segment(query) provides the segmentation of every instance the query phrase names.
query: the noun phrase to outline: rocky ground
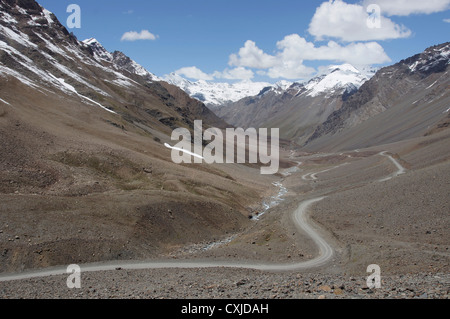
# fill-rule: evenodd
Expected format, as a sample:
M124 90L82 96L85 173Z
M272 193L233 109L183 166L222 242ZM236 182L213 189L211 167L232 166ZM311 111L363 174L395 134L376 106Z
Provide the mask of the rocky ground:
M181 299L374 299L420 299L448 299L450 291L450 275L442 273L426 273L390 276L381 276L381 288L368 289L367 284L367 277L317 273L266 273L248 270L212 269L200 270L152 270L136 271L118 270L111 272L99 272L82 274L81 279L82 288L70 290L66 285L67 276L59 276L50 278L34 279L9 283L0 283L0 294L2 298L27 298L51 299L55 298L74 299Z

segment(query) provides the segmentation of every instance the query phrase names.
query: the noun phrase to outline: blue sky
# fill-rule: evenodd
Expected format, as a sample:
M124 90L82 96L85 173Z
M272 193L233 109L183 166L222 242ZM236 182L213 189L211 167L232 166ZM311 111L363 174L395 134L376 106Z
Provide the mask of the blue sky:
M95 36L109 51L120 50L158 76L177 71L185 77L218 81L231 81L246 80L275 82L281 80L306 80L323 67L332 64L350 63L358 66L367 65L381 66L391 64L422 51L429 46L449 41L450 22L450 0L408 0L388 0L334 1L312 0L307 1L281 0L136 0L119 1L115 0L37 0L41 5L55 13L62 24L67 26L67 6L73 2L81 7L81 29L68 29L81 40ZM365 15L369 16L366 9L369 4L376 4L380 10L381 27L368 28ZM144 30L148 32L144 40L127 41L122 38L127 31L139 34Z

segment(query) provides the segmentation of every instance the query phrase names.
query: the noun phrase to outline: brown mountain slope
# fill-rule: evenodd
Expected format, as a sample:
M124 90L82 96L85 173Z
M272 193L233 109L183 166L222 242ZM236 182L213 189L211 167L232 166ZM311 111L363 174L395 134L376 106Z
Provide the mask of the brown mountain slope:
M172 251L188 243L213 241L238 231L250 223L248 216L260 201L264 193L273 190L271 183L275 177L260 176L259 169L239 165L175 165L171 159L171 152L162 143L169 142L173 127L192 127L194 119L202 119L206 125L222 127L226 125L199 102L191 99L178 88L154 80L149 73L130 73L133 69L97 57L90 47L71 36L52 14L47 13L34 1L1 0L0 33L0 271L15 271L37 267L112 259L147 258Z

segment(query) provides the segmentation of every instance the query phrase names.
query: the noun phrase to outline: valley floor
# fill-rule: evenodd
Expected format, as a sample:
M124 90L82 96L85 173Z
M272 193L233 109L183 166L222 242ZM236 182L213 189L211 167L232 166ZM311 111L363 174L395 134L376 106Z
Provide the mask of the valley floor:
M303 201L320 197L325 198L309 207L310 222L323 239L333 247L333 258L325 265L311 269L283 272L223 268L125 270L121 269L82 273L82 288L70 290L66 285L67 275L63 275L6 282L0 282L0 298L448 298L450 290L450 217L449 210L450 186L450 134L448 130L431 136L363 150L353 150L333 154L292 152L284 154L290 161L299 163L298 167L285 170L280 182L288 191L281 202L241 231L224 241L208 247L207 243L186 246L158 257L162 260L182 261L195 260L272 263L294 263L314 259L319 253L316 244L307 234L298 229L292 219L292 214ZM380 265L382 282L380 289L368 289L366 280L369 275L366 268L372 264Z

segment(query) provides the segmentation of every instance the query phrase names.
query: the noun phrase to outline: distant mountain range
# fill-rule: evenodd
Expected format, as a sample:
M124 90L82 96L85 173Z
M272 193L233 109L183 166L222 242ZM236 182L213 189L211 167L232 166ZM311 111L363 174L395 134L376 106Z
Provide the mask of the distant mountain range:
M370 68L359 70L348 64L343 65L331 66L327 71L305 83L301 84L282 80L275 83L245 81L233 83L225 83L201 80L192 82L176 73L172 73L161 78L162 80L179 87L191 96L203 102L209 107L213 109L217 109L245 98L259 95L270 90L279 94L283 93L293 85L297 86L301 85L305 86L308 95L315 96L325 92L331 94L336 90L340 90L344 88L348 91L352 91L360 87L366 81L375 74L375 69Z
M291 82L281 81L274 85L264 82L256 82L248 81L233 83L220 83L209 81L200 80L198 81L190 81L175 72L162 77L162 80L179 87L191 96L206 104L209 108L214 108L226 105L237 101L249 96L257 95L262 90L267 87L272 87L283 90L291 85Z

